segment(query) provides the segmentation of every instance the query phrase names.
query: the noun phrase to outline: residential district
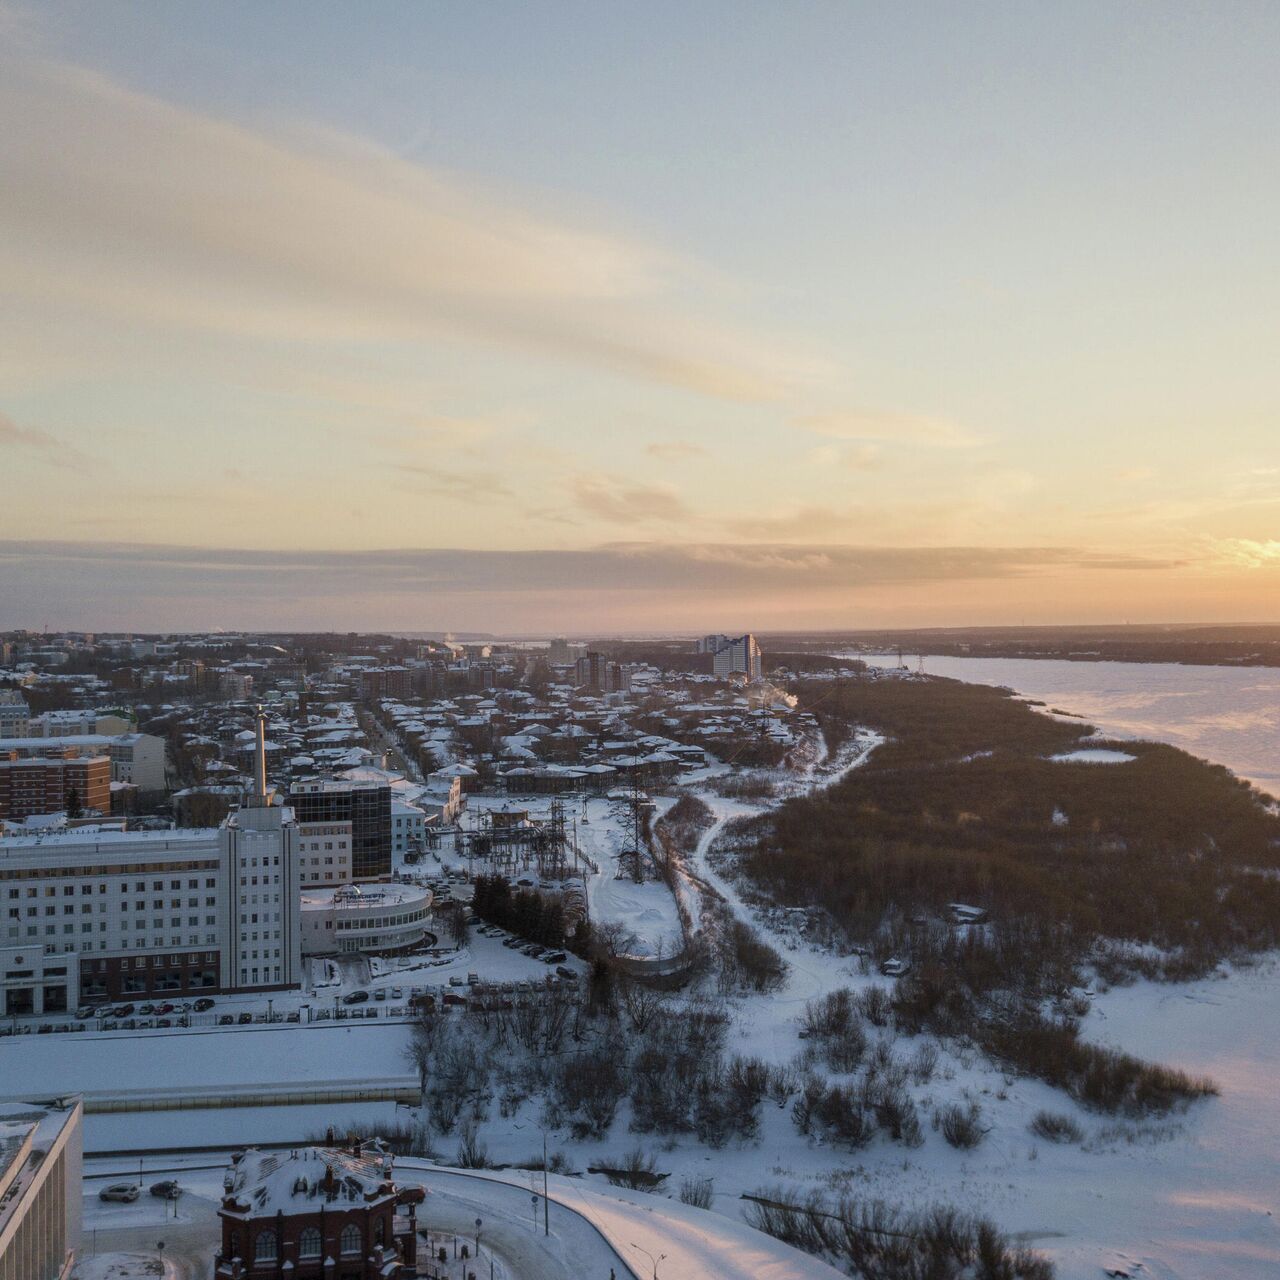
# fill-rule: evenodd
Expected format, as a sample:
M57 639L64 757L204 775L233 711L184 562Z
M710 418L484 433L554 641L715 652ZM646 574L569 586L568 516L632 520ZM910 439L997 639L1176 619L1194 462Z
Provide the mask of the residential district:
M422 1102L432 1056L387 1070L383 1035L397 1036L394 1058L433 1016L533 1018L578 1002L602 953L637 981L679 986L698 924L698 885L653 842L652 822L688 783L820 756L816 722L766 673L753 635L698 637L686 669L564 640L502 644L381 636L146 636L11 633L0 639L0 1261L0 1280L124 1280L133 1275L302 1278L727 1276L766 1260L776 1276L832 1274L824 1265L726 1217L719 1262L697 1262L678 1242L696 1212L678 1201L656 1222L643 1194L593 1191L548 1169L543 1128L540 1171L482 1174L483 1161L429 1161L385 1136ZM367 1131L333 1130L333 1115L362 1122ZM644 1184L610 1177L602 1188Z

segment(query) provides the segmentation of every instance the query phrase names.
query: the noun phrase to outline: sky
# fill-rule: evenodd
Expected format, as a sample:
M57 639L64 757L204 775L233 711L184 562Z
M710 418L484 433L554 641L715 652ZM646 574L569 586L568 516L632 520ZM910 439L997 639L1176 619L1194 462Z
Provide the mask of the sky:
M1280 98L1273 79L1280 10L1274 3L664 3L209 3L0 0L0 626L143 631L219 627L602 632L1148 621L1280 621Z

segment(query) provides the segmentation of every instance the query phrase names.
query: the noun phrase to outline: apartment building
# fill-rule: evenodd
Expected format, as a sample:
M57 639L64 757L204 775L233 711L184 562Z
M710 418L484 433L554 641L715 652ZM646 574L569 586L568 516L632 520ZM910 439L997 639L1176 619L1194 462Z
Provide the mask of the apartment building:
M163 791L166 786L166 753L164 740L158 736L139 733L112 734L92 732L62 734L55 737L30 736L0 739L0 757L9 754L24 759L62 754L66 749L73 748L82 756L105 755L110 761L110 781L130 783L143 791Z
M0 689L0 738L26 736L29 731L29 706L18 691L10 689Z
M719 678L727 678L735 674L744 674L749 681L761 678L763 673L762 653L754 635L748 633L735 638L720 638L724 641L713 652L713 674Z
M65 811L72 793L82 810L108 814L111 809L112 764L107 755L81 755L78 748L67 747L56 755L22 758L16 750L5 751L0 743L0 819L22 820L32 816Z

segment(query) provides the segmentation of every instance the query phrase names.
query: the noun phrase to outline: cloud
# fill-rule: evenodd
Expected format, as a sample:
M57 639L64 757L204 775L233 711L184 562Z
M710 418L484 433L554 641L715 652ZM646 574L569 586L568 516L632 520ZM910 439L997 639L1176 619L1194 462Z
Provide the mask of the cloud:
M779 601L848 600L856 590L1018 579L1085 571L1166 571L1177 562L1053 547L860 547L839 545L614 543L578 550L490 550L456 549L313 552L157 546L124 543L0 541L0 628L53 619L57 625L160 630L216 626L378 627L390 617L421 617L424 607L443 625L485 612L510 632L522 627L533 611L570 597L604 625L619 601L661 623L665 604L677 596L695 610L704 601L731 599L745 611L777 608Z
M414 490L431 493L444 498L469 502L485 502L514 497L512 489L495 471L483 469L465 470L451 469L429 464L392 463L395 470L413 478L411 483Z
M0 450L14 449L29 452L47 464L74 470L83 470L87 468L89 460L85 454L48 432L35 428L21 427L8 415L0 412Z
M922 443L945 448L963 448L983 443L979 437L950 420L911 414L863 409L851 409L800 416L794 420L794 425L819 435L849 440Z
M1223 563L1248 569L1273 568L1280 567L1280 540L1271 539L1259 540L1240 538L1211 539L1211 545L1216 556Z
M675 460L708 457L710 452L702 446L682 441L662 441L649 443L644 451L650 456L664 460Z
M810 450L807 455L809 463L824 469L841 468L848 470L864 472L881 469L885 460L884 451L878 444L862 443L846 448L834 445L820 445Z
M689 518L691 513L681 498L668 487L627 481L614 477L602 475L582 475L573 479L571 486L574 504L584 513L609 522L626 524L681 521Z
M533 210L526 201L480 194L457 177L415 164L365 140L312 129L261 129L225 120L134 91L86 70L41 60L20 51L0 55L0 119L22 124L0 131L0 271L10 298L165 333L322 343L448 339L494 345L733 400L777 397L789 375L768 346L721 323L696 319L695 300L706 291L709 273L661 248Z

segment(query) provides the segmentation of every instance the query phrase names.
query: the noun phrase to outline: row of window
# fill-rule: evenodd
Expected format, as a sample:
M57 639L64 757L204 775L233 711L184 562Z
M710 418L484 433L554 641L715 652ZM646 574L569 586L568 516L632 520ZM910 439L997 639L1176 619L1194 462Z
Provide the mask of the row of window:
M279 1249L279 1240L276 1232L269 1228L258 1232L254 1240L254 1262L270 1262L277 1260ZM298 1251L300 1259L309 1260L319 1258L323 1250L323 1241L319 1228L307 1227L300 1233ZM342 1257L359 1256L363 1248L363 1235L359 1227L353 1223L343 1228L339 1238L339 1250ZM385 1224L382 1218L375 1218L374 1223L374 1246L382 1246L385 1242ZM230 1239L231 1257L239 1256L239 1232L231 1232Z

